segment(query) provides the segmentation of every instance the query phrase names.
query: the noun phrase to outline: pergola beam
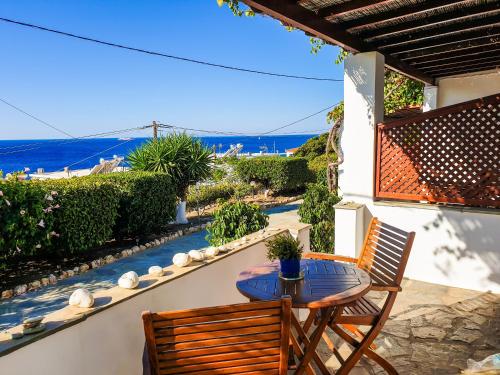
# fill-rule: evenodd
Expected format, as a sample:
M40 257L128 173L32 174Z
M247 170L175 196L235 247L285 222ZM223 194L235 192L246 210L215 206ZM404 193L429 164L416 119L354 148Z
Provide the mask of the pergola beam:
M269 15L288 25L302 30L309 34L322 39L326 42L338 45L350 52L361 52L378 51L375 47L348 33L344 28L319 17L312 11L308 10L301 6L296 1L264 0L242 0L250 7L258 11ZM386 63L390 68L420 81L431 84L434 82L432 78L390 56L386 55Z
M432 70L436 70L441 69L448 67L459 66L467 66L474 63L481 62L500 62L500 52L492 52L491 54L485 55L479 58L475 59L474 58L465 60L463 59L453 61L428 63L428 64L419 67L419 69L428 72Z
M444 71L436 73L435 77L439 78L468 73L471 73L480 71L484 71L493 70L498 68L498 65L486 65L484 66L478 66L466 68L455 70Z
M458 54L453 54L449 53L442 56L434 57L426 59L422 61L414 61L409 64L419 69L430 66L444 65L457 62L460 63L466 61L474 61L482 58L499 55L500 57L500 46L497 48L485 48L478 52L474 52Z
M423 63L443 60L455 58L464 56L479 55L487 51L493 51L500 48L500 42L493 42L489 39L484 40L475 40L470 42L466 45L459 45L455 51L453 48L448 47L448 49L435 51L422 50L412 53L408 53L398 58L412 66Z
M351 29L369 26L379 23L406 16L443 8L451 5L455 5L461 2L465 2L465 0L460 1L442 0L429 0L424 2L415 3L399 8L393 10L389 10L368 16L355 19L339 23L343 29Z
M415 43L419 41L431 41L437 39L441 39L456 33L461 33L456 37L460 38L463 33L471 32L486 29L484 28L499 26L500 24L500 15L496 14L481 19L480 25L475 19L457 23L450 25L444 25L425 30L411 32L404 35L390 36L386 38L375 41L371 43L380 48L386 48L401 45L406 45Z
M318 11L318 16L323 18L327 18L342 15L354 11L364 10L372 7L375 5L382 5L388 3L393 0L387 0L383 1L377 0L352 0L343 3L329 6L323 8Z
M428 40L421 41L400 47L395 47L379 48L383 51L382 53L394 55L395 54L405 54L413 51L438 49L437 51L441 50L446 51L447 46L456 46L472 44L476 41L490 41L490 43L498 42L500 35L500 26L492 27L483 30L474 30L457 35L449 35Z
M425 29L442 23L451 24L459 23L470 20L472 17L483 16L487 16L491 14L500 14L500 8L498 2L490 2L488 3L480 4L473 8L467 7L456 9L451 20L449 13L445 13L427 16L423 19L411 20L403 20L396 25L380 26L375 29L363 30L355 34L359 37L369 42L376 40L388 35L404 32L413 32L417 29Z
M436 74L443 71L460 69L464 68L475 67L490 65L500 66L500 55L492 57L474 61L462 62L446 65L430 67L425 67L421 69L429 74Z

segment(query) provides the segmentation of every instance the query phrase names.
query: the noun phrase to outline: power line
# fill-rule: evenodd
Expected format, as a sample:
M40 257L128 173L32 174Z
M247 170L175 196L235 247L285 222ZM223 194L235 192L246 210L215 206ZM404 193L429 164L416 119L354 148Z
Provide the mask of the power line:
M287 78L319 81L342 82L342 79L338 79L318 77L304 76L269 72L232 66L220 64L189 58L173 55L145 49L128 46L112 42L108 42L67 32L49 28L37 25L0 17L0 21L49 32L64 36L95 43L108 46L141 53L162 57L197 64L230 70L263 75Z
M315 116L328 110L336 106L338 103L334 104L322 109L321 110L302 118L292 122L279 127L266 132L259 134L262 135L266 135L291 126Z
M159 128L170 129L177 129L187 131L198 132L203 133L223 135L244 136L262 136L270 134L282 129L289 127L313 117L322 113L336 106L339 103L336 103L304 117L271 130L261 133L245 133L224 131L210 130L191 128L168 124L159 123ZM293 132L292 134L297 134L297 132Z
M118 147L131 141L133 139L130 139L125 141L101 151L90 156L73 163L67 166L67 168L68 168L81 163L95 157L100 155L106 152Z
M53 125L49 124L48 122L44 121L37 117L12 104L1 98L0 97L0 101L14 109L24 114L41 123L71 138L75 138L75 137L65 131L58 128Z

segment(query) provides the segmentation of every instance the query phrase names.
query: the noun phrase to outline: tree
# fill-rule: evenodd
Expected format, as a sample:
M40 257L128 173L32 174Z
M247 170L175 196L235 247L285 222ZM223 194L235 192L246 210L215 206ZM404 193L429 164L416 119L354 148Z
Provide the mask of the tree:
M191 137L185 133L173 133L166 136L151 140L137 148L129 154L127 158L133 170L161 172L168 174L176 184L178 191L178 195L185 207L189 185L194 184L199 181L208 178L211 174L213 160L212 157L212 150L204 146L199 139ZM187 221L184 216L183 221Z

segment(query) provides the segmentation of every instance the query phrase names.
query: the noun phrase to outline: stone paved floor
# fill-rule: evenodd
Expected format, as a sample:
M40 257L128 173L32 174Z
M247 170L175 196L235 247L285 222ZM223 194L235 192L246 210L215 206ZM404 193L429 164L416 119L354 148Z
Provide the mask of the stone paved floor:
M467 367L467 359L481 360L489 355L500 352L500 295L488 293L481 293L468 290L448 287L410 280L404 280L403 291L399 295L389 320L376 341L376 352L391 362L400 374L458 374ZM380 374L385 373L382 368L369 360L363 360L350 374ZM339 364L323 342L318 349L320 355L333 373ZM346 357L350 351L349 347L337 339L330 333L341 353ZM380 301L380 294L370 294L373 300Z

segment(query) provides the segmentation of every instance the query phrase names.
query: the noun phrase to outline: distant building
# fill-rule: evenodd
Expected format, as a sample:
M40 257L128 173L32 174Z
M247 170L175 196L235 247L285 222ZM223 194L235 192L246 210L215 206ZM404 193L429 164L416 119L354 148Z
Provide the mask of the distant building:
M287 157L293 156L297 150L300 148L298 147L294 147L296 148L286 149L285 152Z

